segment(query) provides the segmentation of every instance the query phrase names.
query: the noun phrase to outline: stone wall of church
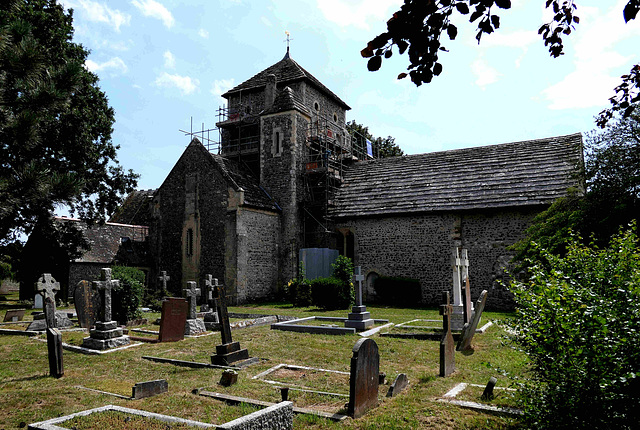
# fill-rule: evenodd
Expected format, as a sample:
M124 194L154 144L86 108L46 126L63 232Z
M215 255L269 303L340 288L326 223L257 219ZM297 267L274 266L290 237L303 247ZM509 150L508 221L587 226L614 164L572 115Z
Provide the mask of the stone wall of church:
M445 213L405 216L365 218L341 221L336 227L354 233L355 265L361 265L367 281L365 294L366 300L376 301L373 280L377 276L398 276L418 279L421 283L423 304L438 306L442 290L451 290L453 277L451 262L452 251L457 246L468 249L470 263L469 276L472 289L472 300L476 300L483 289L489 290L487 305L489 309L513 309L512 295L498 282L505 277L504 270L513 254L505 248L520 239L538 210L515 210L485 211L469 213Z

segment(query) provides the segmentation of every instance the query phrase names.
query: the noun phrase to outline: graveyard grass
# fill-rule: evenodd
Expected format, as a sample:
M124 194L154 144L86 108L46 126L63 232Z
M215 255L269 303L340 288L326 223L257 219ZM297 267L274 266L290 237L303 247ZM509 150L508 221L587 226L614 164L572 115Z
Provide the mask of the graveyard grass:
M92 408L111 404L220 425L255 410L249 406L231 406L213 399L193 394L195 388L272 402L281 400L277 386L250 378L281 363L348 372L354 344L361 337L352 335L332 336L279 331L267 325L232 331L233 339L249 350L250 356L261 358L259 363L239 371L238 383L228 388L218 385L223 369L194 369L147 361L141 356L153 356L209 363L216 345L220 343L220 333L163 344L143 344L124 350L96 356L64 351L64 377L57 379L49 377L46 342L27 337L6 335L0 336L0 428L20 428L21 423L34 423ZM349 419L338 423L314 416L296 415L293 428L335 429L340 428L368 429L379 428L488 429L521 428L517 419L480 413L436 400L460 382L485 385L492 375L498 378L497 388L513 386L509 376L526 377L528 368L525 356L505 341L505 330L495 323L486 333L473 338L473 354L455 353L456 373L446 378L439 377L439 342L372 336L380 350L380 371L386 373L387 384L379 386L380 405L357 420ZM347 311L324 311L314 308L294 308L288 304L273 303L229 308L230 312L289 315L299 317L318 315L346 317ZM304 376L294 372L287 375L287 384L344 394L349 391L342 378L314 372ZM289 398L297 406L346 414L347 397L333 397L290 390ZM415 319L441 319L437 309L405 309L368 305L372 318L387 319L396 324ZM134 383L165 378L169 385L169 393L134 401L82 389L77 386L129 396ZM495 403L480 401L481 389L464 392L464 400L514 407L517 402L498 389ZM407 373L410 383L408 390L393 398L385 397L390 384L399 373ZM79 332L63 332L63 342L78 344L86 334ZM485 311L481 325L491 320L498 321L509 315ZM152 323L160 316L156 312L142 315ZM278 373L268 375L265 379L277 380ZM158 331L158 326L150 323L146 328ZM95 416L96 420L116 419ZM110 425L114 430L121 427Z

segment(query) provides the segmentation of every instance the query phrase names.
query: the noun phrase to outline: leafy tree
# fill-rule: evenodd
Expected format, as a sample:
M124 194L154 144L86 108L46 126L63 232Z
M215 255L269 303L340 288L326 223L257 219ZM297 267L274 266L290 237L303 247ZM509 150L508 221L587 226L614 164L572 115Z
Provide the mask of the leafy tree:
M409 59L408 73L399 73L398 80L408 76L416 86L431 82L434 77L440 75L443 69L439 56L444 52L448 52L441 39L445 33L450 40L455 40L459 30L451 21L454 14L469 15L469 23L477 22L476 38L479 44L483 34L489 34L500 28L500 17L495 13L497 9L510 9L512 0L405 0L403 5L387 22L387 31L373 38L361 52L362 57L369 58L367 66L371 72L380 69L383 59L392 57L394 44L400 54L407 52ZM580 22L579 17L575 15L577 7L576 0L545 0L545 7L552 8L554 15L551 22L543 24L538 31L553 58L562 55L564 47L562 37L571 33ZM614 89L616 94L610 98L612 107L601 112L596 123L602 128L619 111L627 118L634 109L633 104L640 101L640 65L634 65L629 74L622 76L622 83ZM635 18L640 10L640 0L629 0L623 11L623 17L626 23Z
M119 266L112 266L112 279L116 279L120 281L118 287L113 289L112 296L113 318L122 324L140 317L141 314L139 308L142 303L144 292L145 275L143 271L133 267Z
M404 155L403 151L395 142L395 138L388 136L387 138L375 137L370 133L367 127L352 120L347 123L347 127L352 135L356 137L357 140L362 140L361 145L365 145L364 141L365 139L371 141L372 145L372 153L375 158L384 158Z
M108 105L107 96L98 88L98 77L83 67L89 52L82 46L73 42L72 11L67 12L54 0L32 0L30 1L3 1L0 7L0 242L7 242L20 233L29 233L40 218L46 218L58 205L68 205L72 211L88 222L101 221L116 208L124 194L134 190L137 176L131 171L125 172L116 160L117 148L111 140L114 111Z
M532 262L531 278L525 282L513 282L510 288L514 293L517 306L516 314L511 322L517 345L531 358L532 372L522 385L522 400L525 413L524 419L529 428L544 429L636 429L640 413L640 350L636 347L640 341L640 255L635 227L632 223L632 228L615 236L608 247L600 248L595 245L583 245L578 237L569 238L566 256L560 257L540 248L539 254L544 261Z

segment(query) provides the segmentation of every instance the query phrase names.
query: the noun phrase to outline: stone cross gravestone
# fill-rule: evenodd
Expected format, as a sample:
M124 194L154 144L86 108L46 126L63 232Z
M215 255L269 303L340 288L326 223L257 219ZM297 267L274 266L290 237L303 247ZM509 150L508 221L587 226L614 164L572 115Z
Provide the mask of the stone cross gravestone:
M180 298L167 298L162 303L162 309L159 334L159 342L172 342L184 339L185 325L187 318L189 305L186 299Z
M378 346L372 339L366 338L362 338L356 342L353 348L353 357L351 358L350 377L349 382L350 386L349 401L347 409L347 414L354 418L357 418L363 415L369 409L377 406L378 402L379 372L379 357Z
M44 304L44 311L47 328L56 328L56 307L55 296L56 292L60 290L60 284L48 273L43 273L36 283L36 290L42 295Z
M119 280L112 280L110 267L101 269L101 280L92 282L93 287L98 290L101 298L100 309L98 313L98 321L95 322L95 329L90 331L90 337L84 338L82 346L89 349L102 350L128 345L130 341L129 337L123 334L122 328L118 327L117 322L112 320L112 311L111 292L113 288L119 285Z
M196 282L192 281L187 282L188 287L182 291L186 295L189 306L187 320L185 326L185 335L195 335L206 331L204 323L202 320L197 319L197 311L196 307L197 298L200 294L201 290L197 286Z
M352 312L348 314L348 318L345 322L345 327L350 328L354 328L358 331L363 331L373 326L374 324L374 320L370 318L370 312L366 312L366 306L363 305L362 298L362 282L364 281L364 277L361 273L361 266L357 266L355 269L356 297L356 305L352 307Z
M214 300L215 289L219 284L217 278L213 278L212 274L207 274L205 277L204 295L205 299L204 300L209 308L209 312L205 313L204 318L205 328L208 330L214 330L219 328L219 321L217 311L217 307L215 299Z
M168 276L166 271L162 271L161 270L159 278L158 276L158 281L160 285L161 290L160 291L161 295L164 296L168 294L167 285L167 284L170 279L170 277Z
M464 325L461 335L457 345L456 350L460 351L471 350L471 342L481 318L481 316L485 306L487 298L487 290L483 290L479 297L472 315L470 323Z
M466 249L462 249L461 254L461 271L462 293L463 305L464 317L463 321L466 325L466 323L470 322L471 316L473 310L473 306L471 300L471 296L469 276L469 265L468 252Z
M450 303L449 291L442 291L442 301L443 303L440 307L440 313L443 317L443 336L440 343L440 377L446 377L455 371L455 346L451 330L451 317L453 309L452 305Z
M215 297L217 300L217 309L221 327L221 334L222 344L216 346L216 354L211 356L211 360L212 364L227 366L235 362L248 359L249 355L247 349L241 349L239 342L233 342L232 340L224 286L218 284L215 289Z
M90 282L86 280L78 282L74 291L74 303L79 323L82 328L91 328L95 323L100 305L99 301L100 299L98 293L91 288Z

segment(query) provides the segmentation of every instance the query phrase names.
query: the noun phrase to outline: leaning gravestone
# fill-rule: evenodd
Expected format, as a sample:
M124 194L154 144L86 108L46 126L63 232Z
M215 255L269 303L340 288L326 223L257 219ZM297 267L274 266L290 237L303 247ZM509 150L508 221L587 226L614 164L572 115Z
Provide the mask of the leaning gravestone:
M159 342L172 342L182 340L184 339L185 325L187 318L189 305L186 299L178 298L167 298L162 303L162 309L159 334Z
M361 273L361 267L357 266L355 272L356 290L356 305L352 307L352 312L348 314L348 318L343 325L348 328L354 328L358 331L363 331L374 326L374 321L370 316L370 312L367 312L362 300L362 282L364 281L364 277Z
M249 354L247 349L241 349L239 342L233 342L232 339L228 313L227 311L226 296L223 285L217 285L215 291L215 297L217 300L218 311L221 327L221 334L222 344L216 346L216 354L211 356L211 364L228 366L233 363L239 361L249 359Z
M111 307L112 303L111 296L111 290L119 285L119 281L111 279L111 268L103 268L101 271L101 281L93 281L93 286L100 294L100 309L98 315L98 320L95 324L95 329L90 331L90 337L84 338L82 347L97 350L103 350L128 345L130 341L129 337L123 334L122 328L118 327L117 322L112 320L112 311Z
M49 367L51 376L58 378L62 377L64 374L62 347L62 337L60 332L56 327L56 312L55 293L60 290L60 284L49 274L45 273L40 277L36 283L36 289L43 298L46 326L47 324L47 343Z
M188 287L183 290L186 296L189 305L187 318L184 329L184 335L196 335L206 331L204 321L197 318L196 303L197 298L200 294L200 290L197 286L196 282L192 281L187 282Z
M91 328L95 323L100 305L98 292L92 289L90 282L86 280L81 280L77 285L74 291L74 301L76 312L80 326L83 328Z
M476 304L475 309L471 317L470 323L464 325L460 339L457 345L456 350L463 351L471 349L471 342L481 318L486 303L487 295L487 290L483 290Z
M353 357L351 358L350 377L349 383L350 387L348 410L347 414L354 418L358 418L371 408L377 406L378 402L379 372L379 357L378 346L372 339L366 338L362 338L356 342L353 348Z
M450 299L449 292L443 290L442 295L442 299L443 303L440 307L440 313L443 317L443 336L440 343L440 377L446 377L455 371L455 346L451 330L451 316L453 312L453 307L450 303Z
M406 374L400 373L396 378L390 387L387 393L387 397L393 397L397 395L404 390L408 386L409 382Z
M15 309L13 310L7 310L5 314L5 316L3 322L15 322L22 321L26 310L24 309Z

